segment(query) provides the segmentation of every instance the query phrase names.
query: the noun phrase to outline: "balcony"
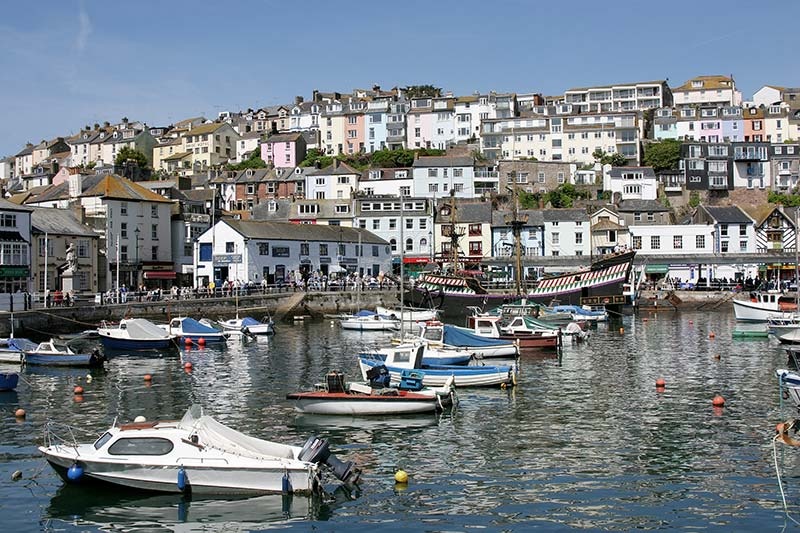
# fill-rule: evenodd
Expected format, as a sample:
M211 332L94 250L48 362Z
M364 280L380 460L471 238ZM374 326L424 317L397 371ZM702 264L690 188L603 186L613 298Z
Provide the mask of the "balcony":
M709 183L709 190L728 190L728 186L727 181L715 180L711 180Z
M766 160L766 149L759 147L748 147L744 148L738 147L734 151L734 159L741 161L757 161Z
M474 179L499 179L500 175L499 171L474 171Z

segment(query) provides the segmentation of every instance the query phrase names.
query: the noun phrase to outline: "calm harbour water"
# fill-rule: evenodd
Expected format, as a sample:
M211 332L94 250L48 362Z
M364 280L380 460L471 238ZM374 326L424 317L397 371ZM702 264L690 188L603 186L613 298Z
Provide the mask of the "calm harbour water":
M523 355L518 387L512 390L460 389L460 405L454 414L389 419L331 419L297 415L284 395L320 381L327 370L340 369L354 379L359 375L354 354L385 334L344 332L326 322L279 325L276 337L252 345L186 350L171 358L115 357L87 383L85 370L25 369L17 392L0 394L0 502L5 531L49 531L256 530L278 528L333 531L355 528L386 531L545 530L704 529L717 531L779 529L787 523L776 478L772 442L774 424L794 414L780 401L774 369L786 366L786 354L773 339L732 340L735 323L732 310L707 313L663 313L629 317L600 326L586 345L566 345L561 358ZM246 433L299 445L312 433L327 437L340 458L356 460L365 473L357 493L330 486L331 496L324 501L302 497L186 500L181 497L66 486L36 452L48 417L76 427L82 441L91 441L115 420L179 418L191 403L199 403L220 421ZM800 450L777 448L790 514L800 519ZM400 465L411 475L408 487L395 487L393 472ZM715 410L710 401L718 393L726 399L726 407ZM85 390L82 402L75 402L72 388L79 383ZM24 407L29 414L22 423L13 418L16 407ZM654 381L664 377L667 389L657 392ZM23 480L10 481L15 470L22 470ZM182 362L192 361L193 372L184 372ZM153 375L152 386L142 380L147 372Z

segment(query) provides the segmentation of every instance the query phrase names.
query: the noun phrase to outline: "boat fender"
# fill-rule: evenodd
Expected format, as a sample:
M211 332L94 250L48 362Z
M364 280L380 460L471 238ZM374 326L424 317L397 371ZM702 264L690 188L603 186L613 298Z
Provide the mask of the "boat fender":
M79 463L75 462L67 471L67 476L70 481L79 481L83 477L84 471L83 467Z
M290 479L288 472L286 469L282 478L282 494L287 495L293 492Z
M180 465L177 475L177 486L179 490L183 492L187 489L188 483L187 475L185 469Z
M799 420L795 419L784 423L780 423L776 425L776 434L775 439L783 442L791 446L800 447L800 440L796 440L789 435L789 431L792 430L796 433L799 429L797 427Z

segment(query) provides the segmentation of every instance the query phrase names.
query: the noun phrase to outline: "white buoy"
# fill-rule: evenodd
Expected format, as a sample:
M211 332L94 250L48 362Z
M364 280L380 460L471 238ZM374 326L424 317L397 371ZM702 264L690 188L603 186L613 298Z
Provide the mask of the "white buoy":
M146 422L146 418L144 416L140 415L134 419L135 424L136 423L141 423Z

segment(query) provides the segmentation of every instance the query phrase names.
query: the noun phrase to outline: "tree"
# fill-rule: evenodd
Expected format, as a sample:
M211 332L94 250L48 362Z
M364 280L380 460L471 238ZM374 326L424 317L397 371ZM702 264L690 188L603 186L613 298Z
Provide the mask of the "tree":
M618 153L614 153L610 154L599 148L594 151L592 155L594 159L598 161L603 165L609 164L616 167L621 166L625 166L627 163L627 159L623 155Z
M658 142L651 142L644 145L644 161L646 165L653 167L654 171L658 172L662 170L677 170L679 167L681 142L675 139L665 139Z
M228 164L226 169L236 171L240 170L253 169L267 168L267 164L260 156L260 150L254 150L247 159L237 164Z
M698 192L696 191L691 191L689 199L688 204L690 207L695 208L700 205L700 196Z
M315 148L307 151L306 156L299 166L304 167L309 167L318 165L321 169L333 163L333 157L324 154L321 150Z
M143 153L129 147L125 146L118 153L114 161L114 165L120 167L124 167L127 165L135 164L140 170L149 167L147 158Z
M370 163L373 167L382 168L389 168L410 167L413 163L415 155L413 150L400 149L396 150L384 149L371 153Z
M405 88L405 91L407 98L430 97L437 97L441 96L441 88L438 88L432 85L410 85Z

